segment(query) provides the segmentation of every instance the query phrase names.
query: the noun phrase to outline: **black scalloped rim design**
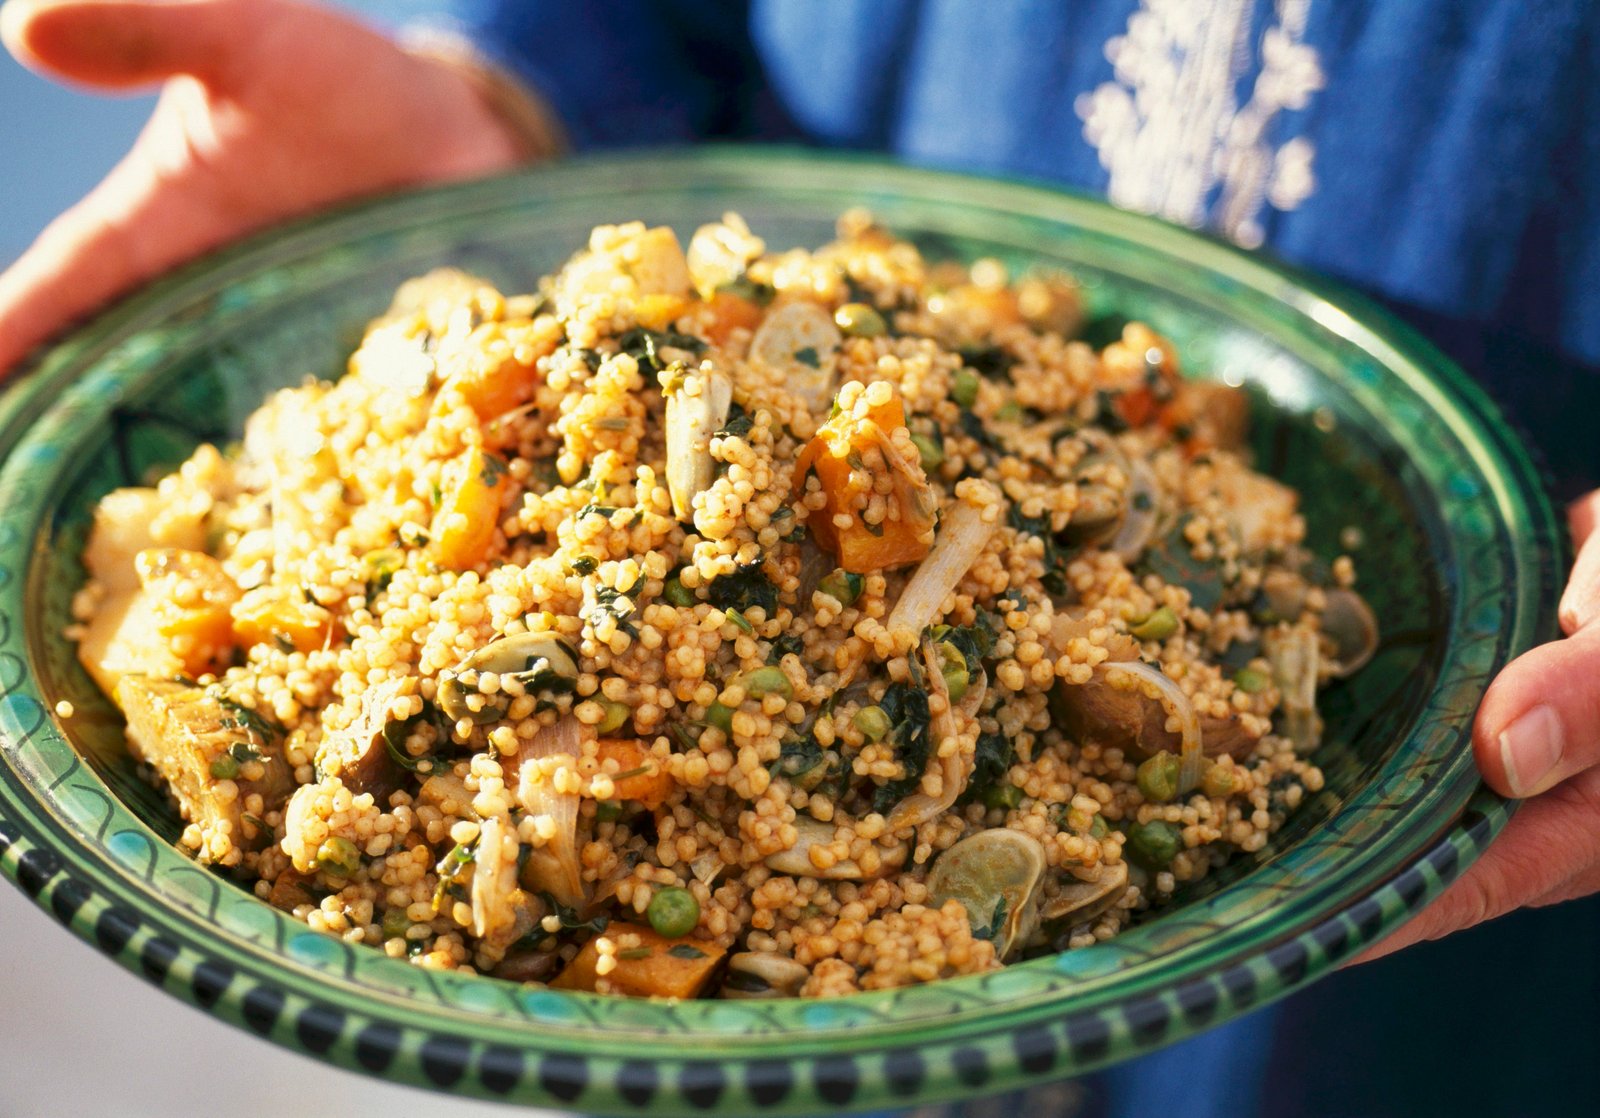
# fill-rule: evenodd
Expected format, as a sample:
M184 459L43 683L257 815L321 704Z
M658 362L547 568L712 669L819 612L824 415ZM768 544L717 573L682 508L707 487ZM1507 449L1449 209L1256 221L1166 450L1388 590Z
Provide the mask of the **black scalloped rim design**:
M1122 1003L1109 1011L1081 1013L1017 1027L997 1036L790 1060L771 1058L727 1065L711 1059L669 1063L626 1056L603 1062L581 1053L481 1042L303 998L263 974L244 971L187 941L183 931L127 908L66 868L51 848L52 838L0 815L0 871L59 922L153 984L265 1039L379 1074L439 1090L612 1113L694 1114L719 1108L782 1113L811 1096L836 1109L887 1105L932 1097L957 1098L984 1094L1004 1067L1007 1088L1088 1072L1108 1062L1114 1050L1143 1052L1297 989L1320 971L1349 958L1425 905L1479 855L1507 818L1509 805L1484 791L1455 828L1413 864L1371 894L1299 936L1287 939L1259 957L1236 962L1208 977Z

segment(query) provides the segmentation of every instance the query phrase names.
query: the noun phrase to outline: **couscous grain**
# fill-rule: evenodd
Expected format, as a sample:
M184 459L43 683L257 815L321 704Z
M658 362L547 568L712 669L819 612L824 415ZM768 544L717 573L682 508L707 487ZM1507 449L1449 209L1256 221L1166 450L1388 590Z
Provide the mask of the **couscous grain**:
M1239 852L1256 851L1323 778L1306 757L1319 738L1318 685L1365 662L1377 635L1347 555L1325 565L1306 551L1295 492L1249 469L1242 447L1247 406L1237 390L1181 378L1173 346L1138 322L1098 350L1081 340L1078 290L1061 275L1010 276L999 261L935 265L858 213L821 250L772 253L735 215L699 230L685 254L671 230L611 225L532 296L509 297L458 271L408 282L350 359L347 376L276 393L250 420L236 451L204 447L152 488L114 491L99 505L73 628L84 664L128 716L130 745L186 816L182 845L312 927L428 966L606 992L687 997L829 996L985 971L1030 952L1092 945Z

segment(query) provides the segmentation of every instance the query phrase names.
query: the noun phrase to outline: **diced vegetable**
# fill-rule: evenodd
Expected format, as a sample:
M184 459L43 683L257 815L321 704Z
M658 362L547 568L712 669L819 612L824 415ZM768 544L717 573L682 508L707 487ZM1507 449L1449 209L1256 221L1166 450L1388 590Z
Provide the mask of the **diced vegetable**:
M84 561L92 577L110 592L132 591L141 584L134 562L138 553L153 548L167 548L198 552L206 549L205 502L175 502L152 488L123 488L108 493L95 507L92 529L84 552Z
M87 624L77 649L80 662L106 694L114 696L118 684L125 675L147 675L171 677L185 673L184 665L158 630L156 600L143 590L111 594L101 602Z
M616 955L616 966L605 977L612 992L633 996L647 997L694 998L706 988L726 952L711 942L698 940L685 943L662 936L649 926L612 922L604 935L613 941L629 933L640 938L640 947ZM599 956L597 937L591 939L573 960L550 984L554 989L594 991L599 977L596 966Z
M190 676L202 674L221 659L232 646L233 630L230 609L240 592L216 560L201 552L175 549L153 549L140 552L134 563L144 590L154 603L152 611L156 629Z
M256 829L243 818L245 801L251 794L261 794L265 812L281 807L294 783L283 757L280 731L257 713L232 703L213 691L179 682L127 674L116 687L115 698L128 720L127 740L134 755L156 770L176 798L183 816L199 826L204 837L222 837L217 824L228 823L229 843L206 841L197 854L202 862L214 861L217 850L232 846L231 864L237 861L238 845ZM211 774L212 763L225 755L237 763L240 771L231 794L224 794Z
M812 513L807 523L819 545L833 554L844 571L859 574L903 566L921 559L932 545L935 499L918 462L906 460L890 439L893 432L905 426L904 408L897 395L879 406L866 405L861 419L844 410L824 424L800 454L794 473L796 488L803 487L808 472L815 471L827 501L822 510ZM870 450L880 455L893 486L888 518L869 525L860 514L874 488L874 479L864 467L863 455ZM841 516L850 520L847 527L836 523Z
M326 648L343 636L342 628L328 609L313 601L296 588L266 586L247 592L232 608L232 620L235 633L241 645L272 644L302 652L309 652Z
M613 739L598 740L598 755L602 761L614 760L617 764L614 799L634 801L652 811L675 792L676 784L658 759L636 739Z
M483 562L493 541L498 525L503 497L512 484L505 461L474 445L446 467L439 505L434 518L431 534L433 555L442 566L457 570L468 569Z
M410 693L414 685L411 679L402 677L390 679L372 686L362 693L359 709L353 720L341 729L326 731L317 751L315 760L318 770L326 774L338 776L354 794L371 793L382 802L400 778L399 767L391 756L385 735L393 719L391 713L395 700Z
M484 423L503 416L528 400L539 382L537 361L553 352L562 339L562 330L556 319L546 316L528 324L509 326L497 323L479 328L484 337L461 348L462 357L448 367L440 399L447 399L451 389L460 395Z

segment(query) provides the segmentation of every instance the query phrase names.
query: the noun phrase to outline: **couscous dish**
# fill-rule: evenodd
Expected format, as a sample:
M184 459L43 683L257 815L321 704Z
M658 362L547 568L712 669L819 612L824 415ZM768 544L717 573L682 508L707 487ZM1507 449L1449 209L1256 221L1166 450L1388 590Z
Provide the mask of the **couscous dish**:
M268 398L233 447L204 446L152 487L114 490L97 507L73 630L84 665L127 717L129 748L183 813L183 847L310 926L421 965L599 992L676 997L828 996L984 971L1026 955L1102 941L1240 851L1257 851L1323 777L1307 757L1319 741L1318 686L1364 664L1378 637L1348 558L1309 555L1294 491L1250 469L1242 450L1248 407L1236 389L1181 378L1172 346L1138 322L1091 344L1070 278L929 262L862 214L847 214L829 246L773 253L735 214L697 230L685 250L670 229L608 225L533 295L505 295L466 273L441 270L404 285L335 382L311 381Z

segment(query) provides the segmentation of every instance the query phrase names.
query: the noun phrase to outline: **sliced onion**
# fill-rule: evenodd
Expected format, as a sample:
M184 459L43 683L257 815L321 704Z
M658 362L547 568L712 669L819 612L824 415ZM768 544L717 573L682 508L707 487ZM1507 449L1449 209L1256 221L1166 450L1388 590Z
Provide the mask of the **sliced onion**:
M481 822L470 893L473 934L483 939L515 923L518 893L516 856L504 857L505 840L512 831L505 817L493 816Z
M1158 489L1154 476L1148 466L1139 461L1129 460L1130 483L1125 511L1118 529L1106 546L1130 565L1138 560L1154 536L1161 514Z
M886 627L899 649L913 646L926 628L937 620L940 608L987 546L998 527L998 519L985 521L985 509L964 499L945 515L932 548L909 580L886 623Z
M517 799L530 815L549 815L556 824L557 834L545 846L531 851L523 870L524 878L565 906L578 907L585 901L577 841L577 826L580 798L576 793L557 793L549 780L539 773L537 763L540 759L564 753L576 760L581 754L580 723L571 714L551 726L546 727L518 751Z
M1173 680L1157 667L1138 660L1103 663L1098 669L1104 673L1121 672L1156 690L1162 707L1179 719L1181 739L1180 753L1179 794L1185 794L1198 785L1203 774L1203 747L1200 721L1189 698Z

